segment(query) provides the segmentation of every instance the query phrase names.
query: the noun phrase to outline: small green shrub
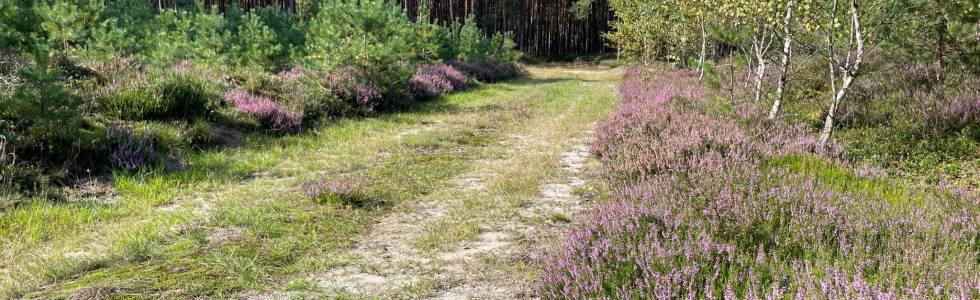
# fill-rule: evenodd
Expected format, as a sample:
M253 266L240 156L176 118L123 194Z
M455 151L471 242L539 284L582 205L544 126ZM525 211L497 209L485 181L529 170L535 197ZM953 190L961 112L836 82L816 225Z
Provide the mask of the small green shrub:
M111 116L127 120L189 120L201 118L207 116L212 108L212 104L217 95L203 81L192 75L175 73L166 75L156 83L134 82L111 91L102 96L96 98L94 105L97 110Z
M404 82L414 74L415 69L413 64L422 60L425 55L424 47L420 45L415 26L408 18L397 4L378 0L358 1L343 0L322 2L318 15L311 20L307 35L308 60L312 64L321 66L327 69L336 69L352 67L365 72L378 82L391 83ZM400 88L383 86L384 92L396 91Z
M138 120L154 114L159 111L162 104L158 97L155 96L149 86L138 86L136 87L125 87L107 94L96 99L94 105L98 110L112 116L127 120Z
M164 77L161 81L157 83L156 92L160 98L160 110L149 116L150 117L173 119L193 119L207 116L212 108L213 102L218 96L204 81L192 75L175 73Z
M202 149L214 146L221 138L218 133L211 124L203 120L196 120L186 128L184 133L185 139L188 145L193 148Z
M257 14L249 13L243 18L242 23L238 29L238 40L235 46L237 57L235 60L239 65L246 66L259 66L265 68L270 68L281 54L282 46L277 43L277 37L275 32L263 23L262 18Z
M523 55L516 49L517 45L514 41L512 33L495 33L488 37L477 25L475 17L471 15L462 23L455 21L447 27L442 27L436 39L440 45L439 56L444 60L493 60L509 64L517 63Z
M59 70L50 66L47 55L38 53L35 58L35 62L20 71L20 77L24 80L24 84L17 86L12 95L0 98L0 119L11 125L11 131L17 134L17 139L12 142L15 148L25 149L23 156L54 159L68 156L76 144L80 122L80 106L60 80Z

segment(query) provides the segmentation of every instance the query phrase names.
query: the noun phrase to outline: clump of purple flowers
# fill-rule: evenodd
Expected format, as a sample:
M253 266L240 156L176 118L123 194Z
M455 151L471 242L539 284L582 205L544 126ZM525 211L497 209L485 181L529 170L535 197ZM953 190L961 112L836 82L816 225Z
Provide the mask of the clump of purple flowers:
M737 111L727 114L710 109L709 94L688 71L666 71L655 75L639 68L628 71L622 87L623 104L611 119L599 127L592 149L604 166L600 171L613 197L585 216L582 224L568 232L565 244L543 257L544 272L537 284L539 295L545 299L635 299L639 298L810 299L876 298L881 299L936 298L968 299L980 293L980 246L980 200L959 197L941 189L934 192L907 190L907 198L888 197L883 191L851 183L866 180L883 180L875 174L869 178L852 171L844 172L844 185L816 173L822 164L840 167L835 161L812 154L805 137L809 134L797 127L742 119ZM902 202L920 196L928 205Z
M109 160L116 166L128 171L135 171L145 166L151 162L156 155L154 148L150 139L144 136L134 134L132 130L127 127L115 125L108 128L106 132L107 138L109 142Z
M343 68L328 73L326 76L326 84L331 91L341 99L359 108L371 109L378 105L382 102L383 98L381 90L375 82L371 80L364 74L349 68Z
M460 72L451 66L443 64L435 64L431 65L423 65L419 67L416 73L407 83L408 94L418 97L434 97L443 94L462 90L466 88L466 77Z
M939 100L935 97L929 98L933 103L933 109L928 116L927 120L928 128L933 131L938 132L947 132L961 129L972 124L980 124L980 91L975 89L961 92L954 95L948 99Z
M266 126L275 132L283 134L292 134L300 132L303 117L303 113L292 111L283 107L278 103L268 98L250 93L242 89L236 88L226 93L224 98L227 103L234 105L236 109L253 117L259 120Z

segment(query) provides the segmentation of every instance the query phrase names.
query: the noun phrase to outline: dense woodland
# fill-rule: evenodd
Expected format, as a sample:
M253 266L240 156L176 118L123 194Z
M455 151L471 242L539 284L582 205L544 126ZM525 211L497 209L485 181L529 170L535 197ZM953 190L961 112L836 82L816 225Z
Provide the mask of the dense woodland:
M609 31L614 14L606 0L602 0L586 2L574 0L492 0L477 1L471 0L452 1L398 0L410 12L416 12L419 6L428 4L432 9L432 17L443 23L473 15L480 27L490 32L512 32L521 50L530 55L545 58L567 58L587 54L593 54L610 51L604 34Z
M611 51L603 35L609 31L614 15L607 0L586 1L574 0L396 0L413 20L419 16L419 8L428 7L431 21L446 24L474 17L476 24L488 34L511 32L520 50L529 55L547 59L568 58L578 55L599 53ZM239 1L219 0L203 1L208 6L213 5L223 10L233 5L247 10L256 7L275 7L302 14L316 5L316 1L302 0L243 0ZM153 0L160 8L186 6L189 0Z

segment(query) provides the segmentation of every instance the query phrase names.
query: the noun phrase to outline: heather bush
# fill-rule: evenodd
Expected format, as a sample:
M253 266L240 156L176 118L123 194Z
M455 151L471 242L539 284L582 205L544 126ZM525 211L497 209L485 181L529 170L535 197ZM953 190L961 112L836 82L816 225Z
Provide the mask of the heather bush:
M971 126L980 126L980 90L975 89L976 85L973 89L969 89L957 92L946 99L939 100L934 97L927 99L929 107L926 113L924 131L936 134L949 133L959 131ZM980 84L980 81L972 83L972 84Z
M200 118L208 115L213 104L213 100L217 98L213 90L203 81L194 75L188 74L175 73L167 75L157 83L155 88L160 98L160 104L159 109L155 114L150 117L189 119Z
M156 155L151 138L136 134L129 127L119 126L110 126L106 131L107 147L109 159L115 167L128 171L136 171L153 163Z
M165 110L162 102L158 96L154 94L152 88L147 84L134 84L134 86L120 87L115 90L109 91L104 95L97 97L92 105L99 111L122 119L133 120L137 120L150 117L156 115L165 115Z
M225 94L224 98L226 102L232 105L239 111L257 119L268 129L276 133L283 134L293 134L299 132L302 124L303 113L290 110L281 106L280 104L268 98L250 93L241 89L233 89Z
M715 105L693 75L679 70L652 75L639 68L628 71L622 87L623 106L598 131L592 149L604 166L601 171L613 198L586 215L582 224L568 232L566 242L555 252L544 256L544 273L538 283L539 295L546 299L722 298L771 299L798 298L955 298L980 292L975 285L980 273L976 260L980 204L942 190L915 190L891 186L886 178L862 176L831 160L808 153L807 132L799 127L742 118L738 109L722 113L710 109ZM924 205L912 199L920 197L930 204ZM900 189L899 197L891 189Z
M324 82L321 84L332 93L352 107L365 110L370 110L379 105L383 100L382 90L378 86L378 84L365 73L349 68L344 68L327 72L320 77Z
M411 78L407 84L408 93L417 97L429 98L444 94L462 90L466 88L466 77L454 68L448 65L441 64L435 65L424 65L419 67L415 75Z

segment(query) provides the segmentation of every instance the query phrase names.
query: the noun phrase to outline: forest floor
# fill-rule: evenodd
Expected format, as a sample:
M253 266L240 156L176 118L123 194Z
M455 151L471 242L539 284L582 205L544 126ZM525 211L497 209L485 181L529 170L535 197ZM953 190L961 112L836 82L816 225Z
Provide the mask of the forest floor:
M78 198L60 204L36 203L0 214L0 297L55 298L215 298L277 299L300 298L367 298L502 299L529 298L537 269L534 259L590 201L588 141L595 124L609 116L616 106L620 69L608 67L532 66L528 77L504 83L490 84L432 101L407 112L343 120L302 135L280 139L246 135L240 148L208 151L187 159L184 170L175 173L124 175L82 188ZM355 202L319 201L303 194L312 187L330 182L353 186L359 196Z

